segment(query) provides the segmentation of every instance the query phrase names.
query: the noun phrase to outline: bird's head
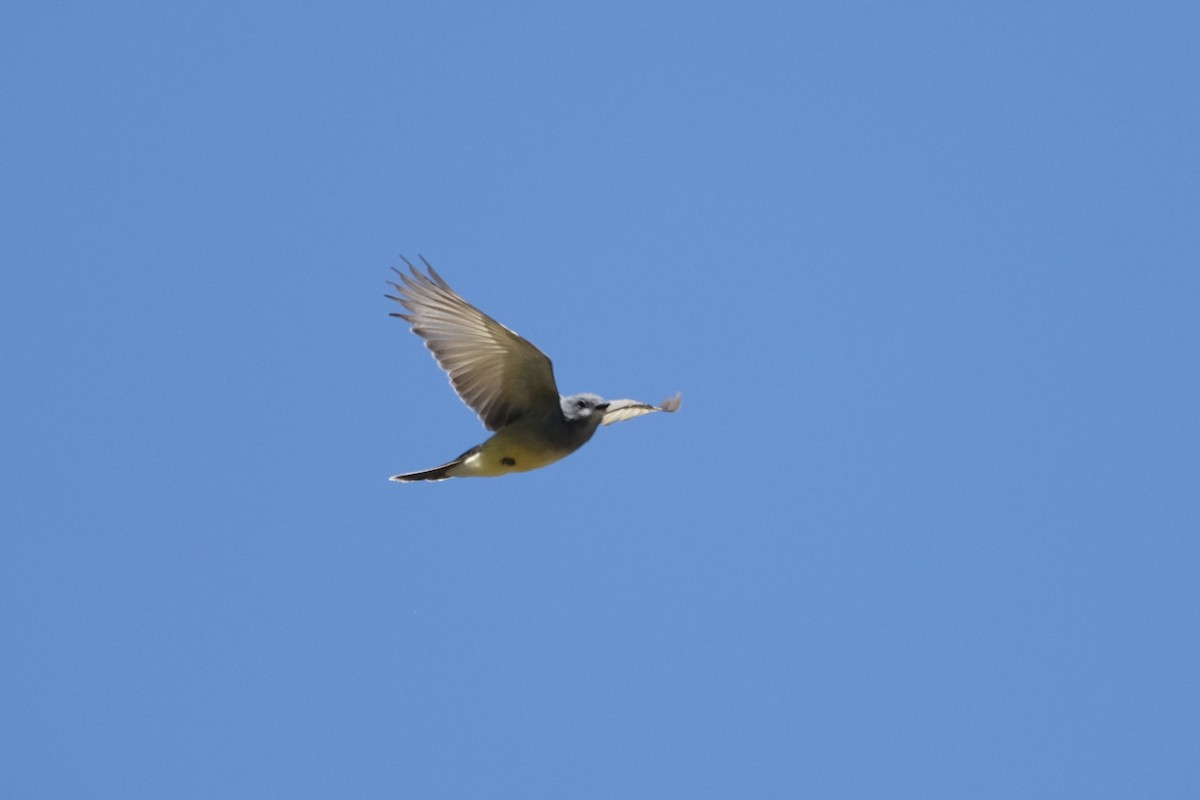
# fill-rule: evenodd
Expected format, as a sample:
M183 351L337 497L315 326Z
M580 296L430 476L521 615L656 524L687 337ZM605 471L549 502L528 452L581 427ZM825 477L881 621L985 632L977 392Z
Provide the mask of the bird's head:
M583 393L560 398L563 415L568 421L575 422L586 421L597 425L603 419L604 413L610 404L597 395L588 393Z

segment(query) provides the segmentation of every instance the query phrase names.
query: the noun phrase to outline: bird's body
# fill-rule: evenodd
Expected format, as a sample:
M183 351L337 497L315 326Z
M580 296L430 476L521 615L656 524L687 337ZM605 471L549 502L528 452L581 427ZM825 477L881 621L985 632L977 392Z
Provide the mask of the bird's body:
M574 452L591 438L598 426L600 415L596 415L595 422L585 421L571 423L559 416L546 419L521 419L503 428L483 443L471 449L446 465L422 472L396 476L396 480L435 480L451 477L493 477L536 469L546 466Z
M585 444L600 426L656 411L676 411L680 403L679 395L657 406L630 400L606 402L594 394L559 396L550 360L532 344L465 301L425 261L427 276L407 261L411 275L396 270L402 282L392 284L399 296L389 296L410 312L392 314L411 323L414 332L423 337L462 400L480 415L486 427L496 432L492 437L447 463L431 469L393 476L392 481L433 481L456 477L491 477L537 469L559 460Z

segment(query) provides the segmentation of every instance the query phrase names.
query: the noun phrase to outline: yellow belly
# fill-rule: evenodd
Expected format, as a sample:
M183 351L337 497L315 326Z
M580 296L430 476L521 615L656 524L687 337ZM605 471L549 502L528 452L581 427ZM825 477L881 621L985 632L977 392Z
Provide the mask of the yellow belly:
M483 444L481 450L469 457L459 466L454 469L452 474L461 477L489 477L532 470L548 465L568 455L574 448L568 449L513 426L499 432Z

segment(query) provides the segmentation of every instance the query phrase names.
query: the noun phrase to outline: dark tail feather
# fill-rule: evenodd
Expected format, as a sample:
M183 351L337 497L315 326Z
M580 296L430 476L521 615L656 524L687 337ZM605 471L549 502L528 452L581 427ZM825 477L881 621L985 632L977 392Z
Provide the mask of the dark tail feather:
M474 447L452 461L437 467L422 471L391 476L388 480L400 482L431 481L441 481L455 476L449 474L450 470L459 465L467 458L477 452L481 447Z
M456 461L438 467L423 471L391 476L388 480L400 482L431 481L438 481L445 480L451 477L448 473L450 469L460 463Z

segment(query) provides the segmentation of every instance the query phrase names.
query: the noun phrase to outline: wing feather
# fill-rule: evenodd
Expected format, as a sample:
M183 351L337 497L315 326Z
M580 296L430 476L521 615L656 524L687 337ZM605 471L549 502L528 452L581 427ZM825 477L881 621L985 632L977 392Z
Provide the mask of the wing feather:
M467 302L448 285L426 260L421 258L429 274L421 272L405 258L409 273L394 268L400 282L390 282L398 294L389 296L409 312L391 314L410 323L414 332L421 336L462 400L479 415L487 429L496 430L530 413L543 414L559 409L559 396L550 359L531 343Z

